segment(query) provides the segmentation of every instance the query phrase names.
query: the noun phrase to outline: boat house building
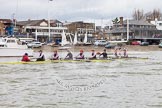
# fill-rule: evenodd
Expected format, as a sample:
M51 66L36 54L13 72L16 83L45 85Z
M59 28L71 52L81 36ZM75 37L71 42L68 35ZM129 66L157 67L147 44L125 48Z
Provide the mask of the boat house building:
M143 20L124 20L123 22L123 18L120 18L120 22L118 24L114 24L112 28L110 29L112 30L107 31L109 37L107 37L111 40L127 40L127 32L129 32L129 40L148 41L146 42L149 42L151 44L158 44L162 38L157 38L156 35L157 33L158 35L159 31L156 27L156 26L152 24L147 21ZM129 29L126 28L128 27Z
M50 20L50 26L48 25L48 21L44 19L38 20L30 20L30 19L26 21L21 21L17 22L17 30L18 28L17 36L22 37L30 37L34 38L39 41L42 42L47 42L51 41L55 42L57 39L61 39L62 36L61 35L63 31L66 32L67 32L67 27L64 27L62 22L61 22L57 20Z

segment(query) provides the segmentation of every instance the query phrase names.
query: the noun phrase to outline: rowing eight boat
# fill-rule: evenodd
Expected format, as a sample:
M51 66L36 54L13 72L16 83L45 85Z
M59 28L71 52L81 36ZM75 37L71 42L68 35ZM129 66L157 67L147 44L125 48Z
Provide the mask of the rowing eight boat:
M90 60L86 59L80 60L63 60L65 59L61 60L62 59L58 60L52 60L40 61L36 61L24 62L20 61L10 62L0 62L0 64L38 64L53 63L70 63L85 62L110 62L116 60L124 60L122 59L126 60L129 59L127 60L132 59L138 59L145 60L150 58L146 58L134 57L122 58L124 57L120 58L115 58L101 59L96 59Z

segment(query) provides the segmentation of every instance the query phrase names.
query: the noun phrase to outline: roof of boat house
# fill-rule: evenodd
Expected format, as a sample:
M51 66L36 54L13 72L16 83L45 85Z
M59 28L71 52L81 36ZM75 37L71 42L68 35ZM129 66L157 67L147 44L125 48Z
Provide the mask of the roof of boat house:
M48 21L44 19L40 19L42 20L33 20L21 21L17 22L17 25L24 26L39 26L42 21L43 23L43 21L47 23L48 25ZM62 23L63 24L61 21L57 20L50 20L50 25L53 26L57 23Z
M147 21L143 20L129 20L129 25L143 25L154 26L156 26L152 24ZM124 20L123 24L127 24L127 20Z
M107 30L106 33L127 33L127 28L121 27L116 27L118 28L114 28L111 30ZM129 30L129 32L134 32L131 30Z
M40 24L41 22L46 21L44 22L49 23L44 19L40 20L33 20L21 21L17 22L17 25L26 26L36 26Z
M56 19L54 20L50 20L50 23L62 23L62 22Z
M4 24L7 23L12 23L12 20L10 19L0 19L0 22Z

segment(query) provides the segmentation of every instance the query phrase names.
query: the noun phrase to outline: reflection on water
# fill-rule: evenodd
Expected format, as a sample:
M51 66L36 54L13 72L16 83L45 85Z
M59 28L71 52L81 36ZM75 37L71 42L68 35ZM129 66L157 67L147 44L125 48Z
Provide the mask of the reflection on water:
M124 60L116 60L111 62L101 63L62 63L40 64L26 64L4 65L1 64L0 69L0 106L3 108L67 108L125 108L158 108L162 107L162 61L161 52L151 52L141 56L146 56L150 58L149 60L138 59ZM17 60L17 58L14 59Z

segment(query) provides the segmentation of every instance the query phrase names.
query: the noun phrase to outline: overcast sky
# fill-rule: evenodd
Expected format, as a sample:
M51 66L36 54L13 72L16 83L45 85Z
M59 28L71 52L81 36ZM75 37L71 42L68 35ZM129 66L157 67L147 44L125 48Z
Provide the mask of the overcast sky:
M36 19L43 19L43 18L47 19L48 17L48 9L50 14L49 15L50 19L57 19L63 21L82 21L80 20L91 22L96 22L99 24L98 25L103 23L109 25L110 21L108 20L113 18L122 16L125 18L131 18L132 14L132 12L136 9L143 9L145 13L146 12L151 11L156 8L156 9L160 9L162 6L162 0L54 0L49 2L48 0L0 0L0 5L1 3L0 10L0 18L12 18L14 14L15 18L19 20Z

